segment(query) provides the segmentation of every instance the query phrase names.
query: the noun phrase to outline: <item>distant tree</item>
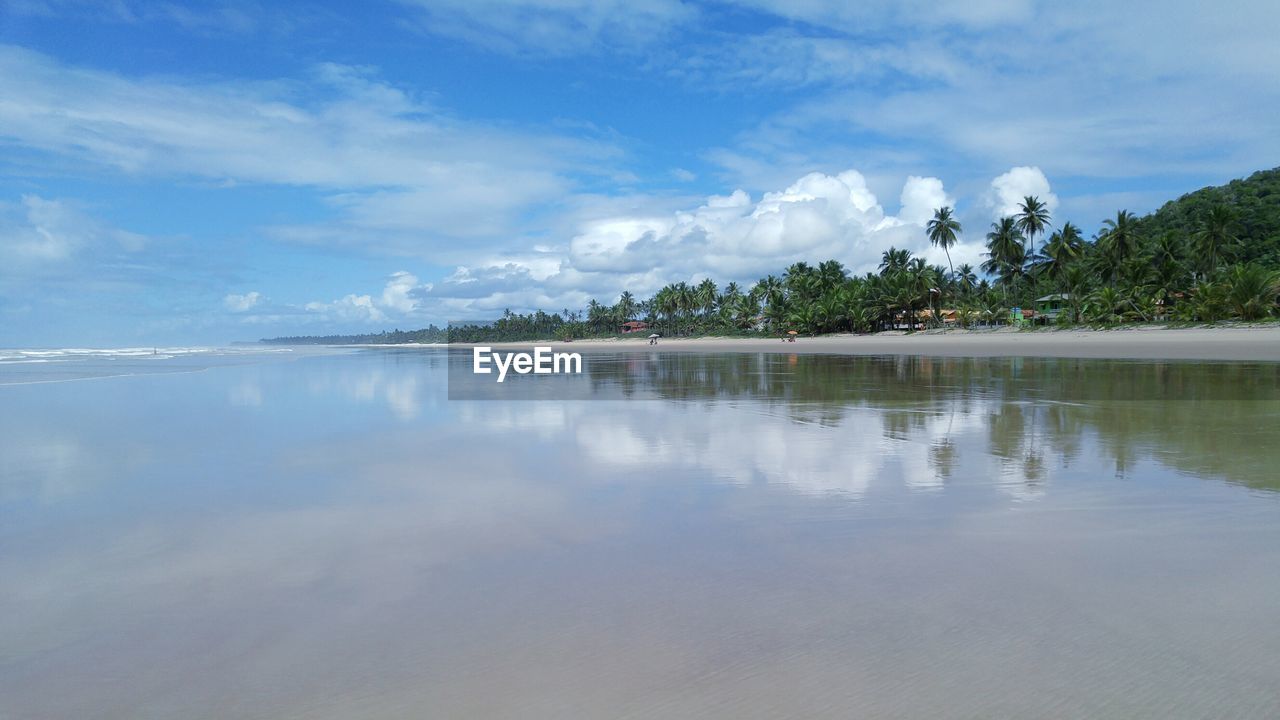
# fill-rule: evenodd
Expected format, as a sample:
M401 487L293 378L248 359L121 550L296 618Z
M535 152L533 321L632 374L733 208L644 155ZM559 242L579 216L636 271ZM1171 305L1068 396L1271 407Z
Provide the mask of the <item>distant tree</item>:
M932 246L943 248L947 258L949 270L954 273L948 249L957 242L958 235L962 230L961 224L953 216L953 207L943 207L935 210L934 217L927 223L926 230Z
M637 309L637 305L634 295L629 291L624 291L620 296L619 300L616 306L617 312L617 316L624 322L631 320Z
M908 250L899 250L893 247L882 252L882 260L879 266L879 270L882 276L886 276L905 268L910 259L911 255Z
M1015 215L1017 228L1032 247L1027 249L1026 254L1031 254L1034 244L1035 237L1043 233L1049 225L1051 221L1050 213L1046 205L1035 196L1026 196L1019 207L1019 212Z
M1101 263L1100 274L1105 280L1111 281L1117 277L1123 264L1137 255L1140 243L1134 215L1125 209L1117 212L1115 218L1104 220L1103 229L1097 240Z
M1218 204L1209 208L1205 215L1200 228L1193 237L1195 265L1200 274L1204 276L1212 275L1223 260L1233 256L1237 237L1236 233L1237 221L1235 214L1225 204Z
M998 277L1002 286L1006 291L1011 287L1016 287L1023 274L1026 257L1025 237L1018 226L1015 218L1007 216L993 223L987 235L987 259L982 266L983 270Z

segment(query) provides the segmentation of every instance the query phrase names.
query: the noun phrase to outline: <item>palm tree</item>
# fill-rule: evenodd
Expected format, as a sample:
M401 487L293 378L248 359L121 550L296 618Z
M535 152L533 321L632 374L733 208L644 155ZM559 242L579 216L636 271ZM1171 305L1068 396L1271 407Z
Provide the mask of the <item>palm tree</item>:
M954 274L954 270L949 253L949 248L957 242L957 236L962 230L961 224L953 216L953 207L943 207L935 210L933 219L928 222L926 230L932 245L936 247L942 247L947 256L949 270Z
M1123 318L1125 300L1121 293L1113 287L1107 286L1091 294L1085 304L1085 312L1092 321L1107 323L1120 322Z
M1022 233L1028 242L1034 247L1034 240L1037 235L1042 234L1049 225L1051 220L1050 213L1046 205L1034 196L1026 196L1020 206L1016 218L1017 229Z
M598 330L604 322L604 307L594 298L590 300L588 308L588 324L592 330Z
M1078 227L1067 221L1060 230L1054 232L1045 243L1040 252L1033 257L1037 274L1043 274L1056 282L1060 280L1064 269L1082 257L1084 248L1083 239Z
M760 299L754 294L749 293L738 297L732 306L732 316L734 324L740 328L748 328L752 326L761 312Z
M718 296L718 289L715 282L711 278L706 278L698 284L695 294L695 306L702 311L704 315L709 314L715 307Z
M690 315L694 309L698 307L698 301L697 290L683 281L676 284L674 290L675 298L678 314L684 316ZM691 326L686 322L685 329L687 330Z
M977 277L971 264L964 263L955 274L955 279L965 296L971 295L977 285Z
M1171 307L1175 294L1185 286L1185 269L1180 259L1183 253L1183 243L1175 231L1170 230L1159 236L1152 245L1149 261L1152 267L1152 284L1166 315Z
M915 310L918 305L920 296L914 279L909 271L903 269L885 277L885 285L882 292L881 304L888 313L891 321L900 315L904 315L908 323L908 332L915 332Z
M634 295L629 291L624 291L620 296L619 300L615 307L617 314L623 322L631 320L636 311L637 307Z
M1026 248L1022 231L1018 227L1015 218L1007 216L992 224L991 231L987 234L988 260L981 265L984 271L998 276L1003 287L1007 290L1008 286L1016 283L1023 273L1023 269L1026 259Z
M674 333L677 329L676 317L680 309L680 299L676 286L668 285L661 289L655 296L654 301L659 313L665 316L667 321L667 331Z
M1267 316L1276 310L1277 297L1280 293L1280 274L1266 269L1254 263L1233 266L1227 278L1227 298L1232 311L1241 318L1247 320L1256 320Z
M785 293L782 281L774 275L769 275L762 279L753 287L752 292L758 295L765 305L765 315L771 325L785 317L784 309L785 305Z
M1117 277L1123 264L1138 254L1139 242L1135 216L1127 210L1117 211L1116 218L1104 220L1104 227L1096 242L1101 255L1102 265L1099 269L1104 279L1111 281Z
M1236 219L1230 208L1224 204L1218 204L1210 208L1206 214L1201 227L1194 235L1194 250L1196 257L1196 266L1205 276L1212 275L1221 260L1234 254L1234 246L1238 239L1235 233Z
M1191 319L1200 321L1213 322L1223 318L1227 313L1230 306L1229 289L1226 283L1207 280L1201 280L1191 290L1192 301L1187 305Z
M1067 296L1067 302L1070 308L1070 319L1074 322L1079 322L1082 318L1084 298L1090 278L1082 262L1078 261L1065 268L1063 273L1062 286Z
M847 279L848 274L845 268L839 261L833 260L829 260L819 264L817 272L821 287L822 293L827 293L839 286Z
M882 259L879 269L882 276L889 275L897 271L905 268L910 259L910 252L907 250L899 250L892 247L882 253Z

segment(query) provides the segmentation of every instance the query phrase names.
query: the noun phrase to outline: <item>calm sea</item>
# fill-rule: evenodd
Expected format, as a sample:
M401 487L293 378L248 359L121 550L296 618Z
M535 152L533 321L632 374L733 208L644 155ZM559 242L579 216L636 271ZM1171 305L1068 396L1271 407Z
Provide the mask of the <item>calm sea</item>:
M471 356L441 349L141 349L0 351L0 718L956 718L1275 718L1280 710L1280 364L1128 362L1085 360L877 358L774 354L587 354L582 376L516 379L467 401L448 391Z

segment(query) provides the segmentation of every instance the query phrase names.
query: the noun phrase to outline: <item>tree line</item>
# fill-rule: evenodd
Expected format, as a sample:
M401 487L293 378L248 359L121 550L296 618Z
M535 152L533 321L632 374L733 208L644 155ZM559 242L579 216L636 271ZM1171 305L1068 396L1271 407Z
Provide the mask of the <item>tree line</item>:
M867 332L896 328L909 330L946 324L966 327L1006 322L1012 308L1035 308L1040 297L1051 296L1060 310L1053 315L1055 323L1107 325L1157 321L1210 322L1228 319L1259 320L1280 314L1280 167L1219 188L1207 188L1174 201L1143 219L1124 209L1104 221L1099 231L1090 239L1070 220L1057 225L1045 203L1035 196L1025 197L1014 214L998 219L986 229L984 261L977 267L951 264L950 252L964 231L952 207L938 208L924 230L930 242L947 256L947 266L932 265L906 250L884 250L877 270L857 277L835 259L812 265L802 261L745 287L734 281L721 286L711 279L669 284L643 300L624 290L612 304L592 300L583 311L515 313L508 310L496 321L366 335L278 338L269 341L338 344L356 342L485 342L617 335L623 322L642 319L662 335Z

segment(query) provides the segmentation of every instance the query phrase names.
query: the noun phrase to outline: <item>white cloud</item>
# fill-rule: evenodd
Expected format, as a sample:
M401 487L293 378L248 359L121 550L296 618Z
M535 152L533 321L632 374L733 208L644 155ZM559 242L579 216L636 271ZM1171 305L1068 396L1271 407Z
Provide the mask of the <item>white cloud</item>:
M251 309L257 305L262 297L257 291L253 291L243 294L228 294L224 297L223 302L224 306L229 310L233 312L245 312Z
M99 253L120 252L131 253L143 250L148 240L142 235L112 227L82 211L72 202L29 194L22 196L17 204L0 203L0 258L12 264L44 264L65 261L82 251L91 251Z
M580 308L591 297L610 302L624 289L645 297L667 283L710 276L719 282L749 283L798 261L817 262L835 257L856 273L874 270L889 246L907 249L936 264L946 264L946 254L929 244L923 229L935 208L956 203L937 178L909 177L903 187L898 215L887 214L861 174L851 169L837 174L809 173L780 191L766 193L755 201L744 190L708 198L699 206L666 214L623 212L583 221L567 248L464 265L429 290L417 293L431 313L444 306L457 318L480 310ZM950 251L956 262L977 262L983 248L962 241Z
M320 315L327 321L338 323L352 323L361 324L386 322L387 316L375 304L370 295L362 295L348 294L342 298L331 302L323 302L315 301L307 303L304 307L306 311Z
M751 0L761 10L803 22L794 29L739 37L682 52L669 70L712 88L765 86L789 93L805 86L807 92L704 157L723 166L731 179L756 178L773 166L795 167L797 157L815 167L854 160L865 172L904 174L926 162L933 172L966 180L1011 165L1037 165L1057 176L1127 178L1187 176L1225 180L1274 164L1264 159L1280 156L1280 136L1270 130L1280 107L1280 85L1272 68L1280 66L1280 47L1270 29L1280 23L1280 3L1246 0L1221 13L1191 0L1126 3L1092 1L1046 5L1020 1L972 3L843 3L812 1ZM1186 48L1212 48L1212 52L1190 53Z
M367 70L332 64L321 65L306 79L240 83L129 78L118 74L65 65L43 55L7 45L0 50L0 139L106 170L147 177L193 177L211 180L307 186L331 193L330 202L342 214L340 222L279 228L278 236L307 241L368 245L371 235L384 240L379 249L397 244L421 253L437 238L504 236L525 212L562 198L574 186L569 174L608 175L617 149L583 131L575 137L548 132L521 131L456 119L411 93L381 81Z
M1048 180L1039 167L1014 167L1007 172L993 179L987 200L987 204L991 210L993 219L1016 215L1020 210L1020 206L1027 196L1038 197L1052 214L1060 204L1058 198L1052 191Z
M311 301L302 306L301 310L311 315L313 319L345 326L365 327L394 320L414 318L421 305L420 298L431 291L433 284L420 282L418 277L407 271L396 271L389 276L379 296L352 293L333 301ZM277 322L281 319L271 314L249 319L250 322ZM298 311L297 306L285 306L284 310Z
M458 38L492 50L514 54L533 53L561 56L591 51L605 44L612 50L641 48L662 38L671 27L691 21L697 14L692 5L676 0L401 0L423 12L419 27L432 34Z
M901 194L899 218L905 222L924 225L933 217L935 210L944 207L954 207L956 201L945 193L941 179L912 176L907 179Z
M392 274L385 286L381 298L381 306L403 313L409 313L415 309L417 302L410 294L420 285L417 277L405 271L400 271Z

